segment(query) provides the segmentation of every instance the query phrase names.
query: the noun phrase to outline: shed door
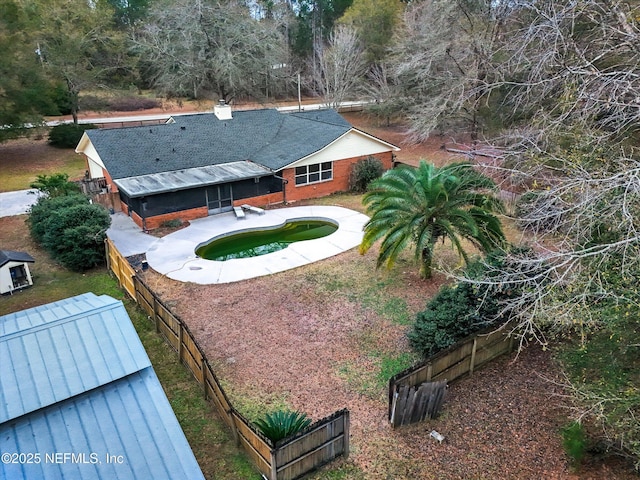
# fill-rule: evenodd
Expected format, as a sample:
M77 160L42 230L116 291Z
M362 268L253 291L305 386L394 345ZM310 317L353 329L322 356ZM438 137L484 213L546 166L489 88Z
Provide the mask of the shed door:
M18 288L29 285L29 282L24 263L10 268L10 274L12 279L13 289Z
M209 214L216 214L232 210L233 202L232 189L230 184L213 185L206 188L207 204Z

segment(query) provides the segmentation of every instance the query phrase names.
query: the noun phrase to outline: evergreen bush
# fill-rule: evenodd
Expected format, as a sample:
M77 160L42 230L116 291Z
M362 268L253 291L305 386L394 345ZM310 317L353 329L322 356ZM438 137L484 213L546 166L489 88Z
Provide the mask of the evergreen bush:
M509 257L530 257L534 254L529 247L513 247L508 252L497 250L489 253L485 259L478 259L469 263L465 270L467 278L488 281L484 283L461 282L454 286L444 286L429 302L425 310L418 313L412 330L407 334L412 348L426 358L448 347L474 333L491 325L499 325L507 320L508 311L504 311L505 302L520 295L523 286L505 285L491 279L507 270L523 281L537 273L535 266L526 271L514 270L521 263L509 261ZM525 281L520 285L526 285Z
M37 180L31 183L29 187L34 188L50 197L54 197L70 195L76 193L80 193L80 188L76 183L69 181L69 176L65 173L56 173L58 174L46 175L37 175Z
M100 205L90 204L88 198L81 195L68 195L53 198L41 197L36 204L32 207L28 222L32 238L46 250L54 260L59 262L68 269L78 271L86 270L102 263L105 257L104 239L111 220L106 210Z
M381 177L384 171L384 167L381 161L373 156L370 156L365 159L360 160L354 164L351 174L350 182L351 190L355 192L364 192L371 181Z
M478 303L471 284L467 283L461 283L455 286L444 286L428 304L426 309L418 314L413 328L408 334L410 344L413 349L426 358L452 345L461 339L482 328L483 324L478 313Z
M561 432L565 451L571 460L572 468L577 471L585 455L587 443L584 428L581 423L574 421L564 427Z
M79 142L85 130L98 128L97 126L92 124L85 124L81 125L73 124L61 124L52 128L49 134L48 143L53 146L60 148L75 148Z

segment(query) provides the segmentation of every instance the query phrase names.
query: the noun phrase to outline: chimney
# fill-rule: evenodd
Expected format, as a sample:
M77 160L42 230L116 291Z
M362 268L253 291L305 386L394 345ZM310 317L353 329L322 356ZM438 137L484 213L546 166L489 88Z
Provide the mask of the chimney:
M231 106L226 104L225 101L221 99L218 104L214 106L214 113L216 117L220 120L228 120L232 119L232 115Z

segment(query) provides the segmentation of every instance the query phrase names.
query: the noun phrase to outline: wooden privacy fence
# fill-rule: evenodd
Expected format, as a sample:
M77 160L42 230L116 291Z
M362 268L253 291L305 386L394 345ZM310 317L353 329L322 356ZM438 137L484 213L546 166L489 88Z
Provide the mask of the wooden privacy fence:
M390 421L393 427L419 422L428 419L435 418L445 398L447 385L446 381L438 382L426 382L418 386L397 385L392 402Z
M441 382L445 385L454 381L468 374L473 374L474 370L494 359L513 350L513 338L508 336L502 331L491 330L476 334L434 355L417 365L397 374L389 380L389 419L394 427L402 424L411 423L435 416L444 398L444 392L440 398L435 387L425 387L425 392L418 394L419 387L428 382ZM402 387L412 387L413 391L404 389Z
M230 429L237 444L241 445L263 475L270 480L294 480L342 455L349 456L349 411L345 409L316 422L298 434L275 444L267 438L236 410L229 400L205 355L186 325L162 303L147 285L135 275L135 271L121 266L120 261L128 262L119 253L111 241L107 241L109 266L127 292L132 294L125 286L131 283L133 292L132 296L155 324L156 332L162 334L168 343L176 352L180 361L184 364L202 387L205 398L211 401L222 419Z
M123 288L134 300L136 297L135 288L133 279L135 276L135 271L126 259L117 249L111 240L108 237L105 241L106 250L107 268L111 270L115 275L121 288Z

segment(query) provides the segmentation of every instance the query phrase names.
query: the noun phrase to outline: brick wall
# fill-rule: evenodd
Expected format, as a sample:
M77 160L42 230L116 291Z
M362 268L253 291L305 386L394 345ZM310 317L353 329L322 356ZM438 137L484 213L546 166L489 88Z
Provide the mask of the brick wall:
M170 220L179 219L183 221L187 221L208 216L208 208L204 206L196 208L149 217L146 218L146 230L152 230L158 228L165 222ZM131 213L131 217L138 226L143 229L145 228L141 217L136 212L132 211Z
M333 162L333 180L306 185L295 186L295 168L285 169L282 175L288 182L285 187L286 189L286 198L287 202L312 198L316 198L326 196L330 194L342 191L348 191L350 186L349 181L353 165L358 161L369 156L362 156ZM385 170L392 168L392 152L382 154L378 154L374 156L382 161Z
M274 204L279 204L284 202L283 192L276 192L278 193L273 193L255 197L240 199L242 200L234 200L233 205L238 206L245 204L249 204L253 206L262 207L268 206Z
M109 174L106 169L103 168L102 171L103 171L103 175L106 181L107 185L109 189L108 191L112 193L114 193L118 192L118 188Z

